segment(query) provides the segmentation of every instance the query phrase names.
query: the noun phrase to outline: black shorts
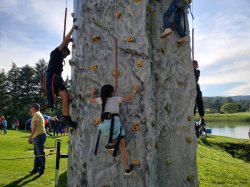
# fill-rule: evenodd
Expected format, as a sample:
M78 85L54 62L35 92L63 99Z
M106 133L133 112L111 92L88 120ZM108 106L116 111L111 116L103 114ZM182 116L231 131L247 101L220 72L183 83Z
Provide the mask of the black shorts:
M56 101L56 95L58 95L59 91L67 90L66 85L65 87L65 82L63 80L61 76L61 74L56 74L51 72L47 72L46 79L46 88L48 103L49 107L51 107L55 105Z

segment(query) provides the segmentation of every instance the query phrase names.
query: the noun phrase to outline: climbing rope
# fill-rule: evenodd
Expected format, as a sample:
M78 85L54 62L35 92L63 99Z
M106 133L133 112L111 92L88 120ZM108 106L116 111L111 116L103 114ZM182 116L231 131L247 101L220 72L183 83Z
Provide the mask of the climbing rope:
M115 0L115 13L113 14L115 17L115 38L114 36L115 40L115 92L117 92L118 86L118 46L117 31L117 19L115 15L115 14L117 10L117 0Z
M65 37L66 27L67 13L67 0L66 1L65 13L64 22L64 27L63 36L63 40Z

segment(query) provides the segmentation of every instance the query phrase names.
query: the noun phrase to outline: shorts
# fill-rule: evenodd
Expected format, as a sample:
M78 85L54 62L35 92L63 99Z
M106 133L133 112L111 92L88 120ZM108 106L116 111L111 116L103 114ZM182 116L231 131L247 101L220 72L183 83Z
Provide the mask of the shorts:
M113 140L118 138L116 137L118 137L120 132L120 127L121 129L121 138L124 138L125 134L125 132L124 130L121 126L121 124L118 116L115 116L114 119L114 127L113 136ZM101 133L107 137L108 138L110 133L111 119L107 120L105 120L98 126L98 130L101 130Z
M58 95L59 91L67 90L67 89L63 80L61 76L61 74L51 73L53 72L47 72L46 77L46 90L47 94L48 106L49 108L53 108L56 102L56 95Z

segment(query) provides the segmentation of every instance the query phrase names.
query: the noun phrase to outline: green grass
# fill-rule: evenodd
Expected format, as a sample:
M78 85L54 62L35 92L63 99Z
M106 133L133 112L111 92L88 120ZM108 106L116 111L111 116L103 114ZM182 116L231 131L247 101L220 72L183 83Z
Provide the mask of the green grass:
M205 139L199 139L197 158L198 165L199 187L250 187L250 179L249 175L250 171L250 141L223 137L221 136L210 136ZM55 168L55 155L48 156L46 160L46 169L45 173L42 177L38 178L37 175L30 176L29 173L32 169L33 165L33 158L22 159L18 160L1 160L3 158L16 158L33 156L33 146L27 143L27 140L29 133L18 131L9 130L7 135L0 134L0 167L1 167L0 172L1 179L0 180L0 186L11 187L17 186L34 187L54 186ZM59 175L59 187L67 187L67 174L66 172L67 168L67 159L61 159ZM53 147L54 149L55 139L48 137L45 145L47 155ZM62 137L62 144L61 153L67 153L68 137Z
M205 117L206 121L211 122L250 122L250 112L240 112L242 113L225 114L213 113L215 114L205 114ZM196 119L198 119L198 115L196 115Z
M238 139L228 138L220 136L211 136L204 139L199 139L198 152L197 158L198 166L199 183L201 187L248 187L250 186L250 179L249 175L250 171L250 141Z
M49 187L54 186L55 172L55 166L56 156L55 154L49 155L46 159L46 167L45 174L39 178L38 175L29 175L29 173L33 168L33 164L34 158L19 159L13 160L1 160L4 158L10 159L13 158L17 158L30 157L34 156L33 151L33 145L28 144L27 140L28 140L29 133L21 131L8 130L8 134L6 135L0 134L0 168L1 166L0 173L1 178L0 181L0 186L11 187L17 186L36 187L43 187L47 186ZM60 159L59 182L59 187L67 186L67 176L66 172L67 168L67 159ZM45 145L46 151L45 149L46 154L51 153L56 153L49 151L54 149L55 143L56 138L47 137ZM67 153L68 137L61 137L61 153Z

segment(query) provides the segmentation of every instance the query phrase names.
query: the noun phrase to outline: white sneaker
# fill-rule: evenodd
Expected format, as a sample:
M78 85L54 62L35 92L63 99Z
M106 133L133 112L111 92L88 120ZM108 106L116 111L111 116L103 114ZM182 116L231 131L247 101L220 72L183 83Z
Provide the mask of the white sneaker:
M169 28L166 28L162 34L161 34L160 38L164 38L171 34L172 32L173 31Z
M185 37L181 37L178 41L177 39L177 43L182 43L189 42L189 37L187 36L183 36Z

